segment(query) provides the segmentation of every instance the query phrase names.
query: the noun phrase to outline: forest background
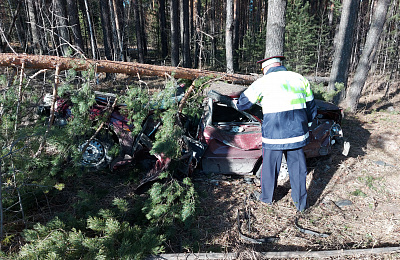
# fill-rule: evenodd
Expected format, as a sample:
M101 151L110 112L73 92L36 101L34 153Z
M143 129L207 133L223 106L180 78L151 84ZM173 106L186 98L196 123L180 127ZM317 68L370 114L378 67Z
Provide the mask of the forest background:
M246 1L230 0L225 2L185 0L135 1L114 0L90 1L86 0L76 1L56 0L58 1L2 1L1 21L2 35L0 45L0 52L9 52L11 47L14 52L91 58L121 61L135 61L160 65L241 73L245 74L258 72L256 61L269 54L287 56L286 66L296 72L317 76L330 76L329 90L335 90L334 82L345 84L341 99L350 94L346 106L354 112L357 108L358 100L370 68L373 74L389 75L389 81L397 77L398 63L398 24L398 1L344 1L343 4L339 1ZM358 65L359 71L352 92L347 89L348 75L354 75ZM268 10L272 14L268 25ZM17 42L15 51L11 46ZM269 35L266 29L270 26Z
M274 5L274 1L244 0L229 0L222 2L214 0L160 0L156 1L138 0L56 0L24 1L0 0L0 53L23 53L134 62L244 74L260 73L259 66L256 62L266 55L268 8ZM129 203L123 199L113 199L111 208L99 209L94 206L95 197L88 191L78 191L71 207L74 212L53 218L54 214L40 212L43 207L50 209L49 198L58 198L57 191L63 190L69 176L77 176L76 169L60 174L65 155L52 158L39 157L27 164L25 160L33 155L28 152L10 159L10 150L2 149L2 183L7 183L2 200L6 215L2 215L2 250L4 256L17 255L22 258L58 256L67 255L71 260L81 256L92 257L142 257L151 253L165 252L165 241L177 234L174 230L178 225L181 229L190 228L190 216L194 215L196 196L190 179L180 183L170 178L168 188L155 186L148 198L133 198ZM345 7L351 12L351 4L358 6L352 21L345 29L351 32L343 41L350 44L349 52L345 54L349 61L345 73L345 90L353 78L362 58L380 1L346 1L288 0L286 6L283 54L287 57L285 64L289 69L314 78L325 78L325 83L329 83L335 58L337 58L338 35ZM387 98L399 76L399 31L400 27L399 0L386 1L382 26L367 60L366 73L379 80ZM3 147L13 146L16 140L31 131L13 118L4 118L21 109L12 102L7 113L2 112ZM11 90L10 86L24 85L16 80L18 73L5 70L1 82L4 89ZM82 75L92 85L96 84L95 75L90 73ZM73 82L74 75L65 75L64 81ZM194 247L188 240L179 248ZM117 80L116 75L106 75L106 80ZM3 94L2 105L11 100ZM228 45L232 50L232 56L227 55ZM181 200L179 207L170 201ZM128 213L135 212L135 218L127 217ZM7 94L14 98L18 96L17 92ZM6 126L5 122L18 122ZM162 203L157 197L166 198ZM43 216L39 217L30 212L35 212ZM26 106L26 111L32 110L30 106ZM23 205L30 213L23 211ZM44 177L46 171L51 174Z

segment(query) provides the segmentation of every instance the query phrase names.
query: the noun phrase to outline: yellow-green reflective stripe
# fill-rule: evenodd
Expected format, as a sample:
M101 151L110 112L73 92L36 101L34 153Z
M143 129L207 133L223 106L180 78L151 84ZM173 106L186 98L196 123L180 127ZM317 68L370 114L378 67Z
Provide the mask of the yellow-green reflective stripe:
M297 89L294 87L290 86L287 84L282 84L282 87L287 91L289 91L293 93L304 93L305 91L305 89L301 87Z
M297 104L302 104L306 103L306 99L302 98L297 98L299 99L293 99L291 102L292 105Z
M306 91L306 97L309 97L313 95L312 91L310 88L309 91Z
M305 89L303 88L296 89L292 87L292 92L297 94L298 93L304 93L305 91Z

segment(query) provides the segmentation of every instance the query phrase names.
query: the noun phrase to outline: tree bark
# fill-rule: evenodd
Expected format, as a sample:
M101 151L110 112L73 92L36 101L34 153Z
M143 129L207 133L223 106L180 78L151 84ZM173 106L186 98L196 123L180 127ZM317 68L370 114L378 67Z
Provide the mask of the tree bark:
M37 27L37 22L35 10L34 5L34 1L32 0L27 0L28 13L29 17L30 26L32 39L32 43L33 53L37 54L41 54L43 53L42 49L40 45L39 38L39 33Z
M201 12L201 0L193 0L193 22L194 28L193 36L195 40L194 41L194 68L196 68L201 69L202 65L202 58L200 53L201 45L201 18L200 20Z
M80 52L84 53L84 46L81 29L79 20L77 3L76 0L67 0L67 5L68 17L69 25L71 26L71 30L74 41L74 43L77 47L77 48Z
M191 60L190 49L190 37L189 16L189 0L181 0L182 5L181 8L181 21L182 41L182 49L183 63L183 67L188 68L190 68L192 64Z
M285 22L286 4L286 0L268 0L268 7L266 32L266 48L264 57L266 58L272 56L283 55L284 51L284 44Z
M22 49L27 49L27 42L29 37L28 37L26 32L29 31L27 27L26 19L27 19L26 13L20 10L19 15L17 15L17 19L15 27L16 27L17 35ZM26 4L22 4L19 0L18 4L22 10L26 9ZM12 7L11 0L8 0L9 6L10 6L10 10L12 10Z
M53 2L55 14L56 14L56 25L59 37L58 36L59 40L61 52L63 56L67 56L69 53L69 46L70 42L68 30L68 26L66 10L65 4L63 0L54 0Z
M226 58L227 73L232 73L234 72L233 53L234 52L233 47L233 30L234 26L233 21L234 16L233 13L233 0L227 0L226 5L226 19L225 38Z
M357 66L353 81L351 86L348 90L346 99L347 107L351 110L349 111L355 112L357 108L361 94L363 88L371 66L371 64L374 59L375 54L374 49L377 45L379 41L380 37L386 18L387 13L391 0L381 0L377 1L375 11L373 16L371 25L369 30L367 36L361 57L358 65Z
M171 34L171 65L176 68L179 64L179 0L171 0L170 6Z
M139 6L139 11L141 23L141 28L140 26L142 37L142 42L144 55L146 58L147 54L147 40L145 26L146 28L146 19L144 11L143 4L142 0L138 0Z
M100 0L100 10L101 14L100 15L101 19L101 23L103 34L103 39L104 49L105 55L108 60L113 60L113 54L114 52L112 46L112 37L110 16L109 11L110 13L110 9L108 5L108 1L106 0Z
M85 10L87 18L89 30L90 35L91 47L93 59L96 59L97 57L96 53L97 49L97 46L95 40L94 29L92 25L91 17L89 9L88 2L87 0L84 0Z
M7 40L11 35L13 29L16 23L17 17L19 16L19 12L21 4L21 2L18 2L17 5L16 9L12 17L12 21L8 29L8 33L2 36L5 38L5 42L3 43L1 38L2 38L0 34L0 52L4 52L6 48L7 44ZM3 32L2 34L6 33L0 20L0 28ZM10 11L12 11L12 8L10 3ZM21 41L21 46L23 46L23 44ZM18 29L17 32L19 35Z
M335 39L335 49L334 58L331 70L330 77L330 81L328 87L328 91L336 91L335 82L344 84L343 94L347 88L348 73L349 69L352 50L354 29L355 29L359 6L360 0L344 0L342 6L342 10L339 28L338 32ZM333 102L337 104L340 100L341 95L339 94L335 96Z
M167 58L168 54L168 44L167 25L165 9L165 1L167 0L158 0L159 6L159 11L158 9L159 15L160 30L161 44L161 59L164 60Z
M211 59L212 59L211 63L212 67L214 67L216 63L217 44L216 29L216 23L215 19L216 15L216 0L211 0L211 20L210 18L211 34L212 37L211 42L211 55L212 55Z
M123 57L124 49L124 14L122 10L123 10L123 2L119 0L113 0L112 2L113 10L113 14L116 32L117 40L116 38L117 44L117 48L116 55L118 60L124 61L124 55Z
M240 36L239 38L240 29L239 14L240 16L239 9L240 1L238 0L234 0L234 8L233 31L233 63L234 71L239 70L239 55L238 55Z
M7 42L3 43L2 41L2 37L3 38L1 34L0 35L0 53L4 52L5 51L6 43ZM0 20L0 30L3 31L2 24Z
M54 69L58 66L61 71L63 70L74 69L78 71L93 69L100 73L122 73L135 76L139 75L144 76L158 76L162 77L173 74L173 77L193 80L200 77L210 77L238 84L249 85L260 76L233 74L229 74L213 71L201 70L167 66L161 66L145 64L127 62L103 60L97 60L73 58L39 55L30 55L22 54L18 55L12 54L0 54L0 66L20 66L25 62L25 68L30 69Z
M119 50L119 45L118 41L117 30L115 20L115 16L114 12L113 1L112 0L108 0L108 12L110 24L111 39L112 45L113 55L113 59L111 60L119 60L118 54Z
M142 28L141 22L139 9L139 5L138 0L133 0L133 9L134 11L135 23L136 39L137 43L138 59L140 63L144 63L145 57L144 51L143 40L142 38L143 36L141 32L141 26Z

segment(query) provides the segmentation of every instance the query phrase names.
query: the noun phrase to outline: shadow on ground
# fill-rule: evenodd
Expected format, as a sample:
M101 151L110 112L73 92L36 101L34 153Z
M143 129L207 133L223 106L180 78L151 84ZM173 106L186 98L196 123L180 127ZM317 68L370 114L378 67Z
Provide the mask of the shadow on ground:
M308 196L310 207L319 203L324 199L321 196L327 185L332 179L343 161L348 157L356 158L364 155L367 144L371 134L367 129L364 129L362 124L354 115L349 115L342 121L342 127L344 135L344 140L350 143L351 147L348 155L346 156L341 153L341 149L333 150L331 155L324 157L310 159L308 162L309 172L313 171L312 179L308 189Z

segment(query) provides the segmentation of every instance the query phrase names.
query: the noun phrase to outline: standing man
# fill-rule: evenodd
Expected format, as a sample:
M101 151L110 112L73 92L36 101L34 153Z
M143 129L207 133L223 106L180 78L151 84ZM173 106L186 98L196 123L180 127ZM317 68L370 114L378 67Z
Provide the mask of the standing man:
M236 105L239 110L246 110L256 103L260 103L263 113L262 136L262 151L263 161L261 175L261 193L258 200L267 203L272 203L274 191L277 185L277 180L280 168L283 152L286 156L291 187L291 196L298 211L304 211L307 206L306 178L307 174L306 162L303 148L309 141L309 127L317 113L317 111L312 92L308 80L301 75L297 73L289 71L282 65L283 56L274 56L256 62L262 64L263 77L252 83L241 95Z

